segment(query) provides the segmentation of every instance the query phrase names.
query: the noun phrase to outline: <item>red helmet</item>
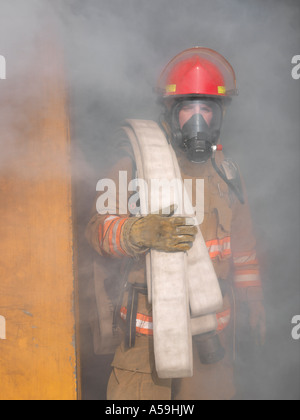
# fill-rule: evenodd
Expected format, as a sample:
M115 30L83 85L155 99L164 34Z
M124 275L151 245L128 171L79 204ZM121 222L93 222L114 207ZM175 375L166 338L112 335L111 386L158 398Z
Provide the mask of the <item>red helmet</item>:
M235 73L232 67L224 57L215 51L207 48L199 47L196 47L186 50L174 57L167 65L162 72L157 82L156 91L162 100L173 97L174 99L187 96L200 96L224 99L238 94L236 87L236 82Z

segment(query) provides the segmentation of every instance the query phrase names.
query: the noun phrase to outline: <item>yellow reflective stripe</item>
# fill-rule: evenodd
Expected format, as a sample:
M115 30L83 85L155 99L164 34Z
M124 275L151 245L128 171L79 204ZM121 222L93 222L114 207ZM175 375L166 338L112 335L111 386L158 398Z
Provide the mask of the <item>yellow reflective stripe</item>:
M255 251L250 251L252 252L247 252L239 254L234 255L234 258L233 258L235 266L249 265L253 265L258 264L257 255Z
M258 269L256 270L240 270L236 271L236 274L234 279L236 287L248 287L261 286L261 282L260 273Z
M153 335L153 318L150 316L145 315L140 313L137 313L136 322L136 332L141 334L148 335ZM126 320L127 316L127 308L123 307L122 307L120 311L120 315L123 320Z
M222 258L224 258L227 256L231 256L231 239L230 237L226 237L222 239L216 239L205 242L211 259L213 259L217 257L218 256Z
M225 329L228 325L230 321L231 316L231 312L230 308L216 315L217 317L218 326L217 331L221 331Z

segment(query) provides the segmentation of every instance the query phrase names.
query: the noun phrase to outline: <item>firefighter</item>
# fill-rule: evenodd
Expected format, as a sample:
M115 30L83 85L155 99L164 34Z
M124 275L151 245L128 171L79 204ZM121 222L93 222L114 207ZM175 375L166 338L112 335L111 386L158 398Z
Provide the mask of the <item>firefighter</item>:
M237 92L234 70L224 57L211 49L196 47L182 52L169 62L160 75L156 88L159 101L163 109L159 123L176 154L183 179L204 179L204 220L200 227L221 288L223 299L223 308L217 315L218 327L216 332L193 337L194 372L192 378L174 379L161 379L157 376L154 359L152 309L147 299L146 266L146 256L151 248L166 252L185 252L192 248L197 229L177 216L154 214L143 217L133 217L130 211L125 215L118 212L124 197L117 197L117 206L115 215L102 215L95 211L87 227L87 236L91 245L102 257L120 262L122 275L126 272L126 284L131 286L125 288L118 309L118 316L124 324L124 338L115 353L107 391L107 400L166 400L170 399L227 400L234 398L236 392L233 371L235 324L235 309L240 301L248 305L249 311L249 323L263 341L265 330L265 316L261 281L251 220L244 183L236 164L224 156L220 146L220 132L226 109ZM118 187L120 171L127 172L129 180L134 179L136 168L133 151L125 134L117 143L115 164L108 175ZM128 331L132 332L134 328L134 339L128 337ZM134 298L137 306L133 313Z

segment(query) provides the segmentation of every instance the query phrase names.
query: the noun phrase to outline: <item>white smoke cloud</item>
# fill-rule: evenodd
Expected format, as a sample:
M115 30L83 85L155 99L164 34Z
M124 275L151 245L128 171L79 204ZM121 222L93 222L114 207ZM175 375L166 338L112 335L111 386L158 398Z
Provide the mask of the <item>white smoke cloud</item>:
M269 332L267 367L270 373L262 384L261 394L273 398L296 398L300 391L298 378L300 362L296 347L290 336L290 321L300 308L299 271L299 216L300 205L299 188L300 172L299 157L300 147L299 140L300 82L291 77L292 57L300 54L300 6L298 1L260 0L249 1L235 0L154 0L150 1L140 0L53 0L1 0L0 35L0 54L7 59L7 78L13 78L23 98L33 93L18 85L18 76L27 66L35 46L35 38L49 17L64 48L66 61L73 135L76 146L76 177L93 192L109 158L111 130L124 118L156 118L158 114L152 89L160 71L167 61L183 49L198 45L215 49L225 56L235 69L240 93L228 111L223 129L222 141L225 153L237 160L245 177L262 258ZM2 103L0 109L0 125L7 128L6 134L2 132L0 165L21 151L14 149L14 133L22 116L16 116L10 105ZM87 205L79 203L80 211L84 219ZM285 377L285 387L274 385ZM88 184L93 178L92 170L96 173L95 185ZM0 98L2 85L6 81L0 81Z

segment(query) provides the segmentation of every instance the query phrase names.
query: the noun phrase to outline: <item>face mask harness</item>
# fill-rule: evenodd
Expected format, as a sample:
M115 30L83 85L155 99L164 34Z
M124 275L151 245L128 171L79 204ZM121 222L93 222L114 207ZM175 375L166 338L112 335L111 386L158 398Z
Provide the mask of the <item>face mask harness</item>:
M216 100L204 100L186 100L180 101L173 106L171 117L171 123L173 139L177 145L186 151L189 160L198 163L205 162L212 156L213 148L217 143L219 139L223 116L222 104ZM184 110L193 109L198 109L184 124L180 129L179 117L180 111ZM212 116L209 125L206 121L201 110L201 109L210 110Z

